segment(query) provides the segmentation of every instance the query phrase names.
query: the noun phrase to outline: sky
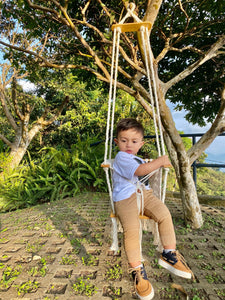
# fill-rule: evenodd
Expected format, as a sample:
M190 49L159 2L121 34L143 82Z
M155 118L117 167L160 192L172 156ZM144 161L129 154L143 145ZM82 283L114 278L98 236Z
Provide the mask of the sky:
M201 127L197 125L193 125L187 122L184 117L185 117L185 112L184 110L180 111L175 111L174 108L176 106L168 101L167 104L169 107L171 111L176 127L178 131L182 131L186 134L193 133L203 134L209 129L211 125L209 123L206 127ZM222 164L220 163L225 164L225 136L218 136L213 142L205 151L205 153L209 156L205 159L205 163ZM221 168L221 171L225 172L225 168ZM198 139L200 138L196 138L196 142Z

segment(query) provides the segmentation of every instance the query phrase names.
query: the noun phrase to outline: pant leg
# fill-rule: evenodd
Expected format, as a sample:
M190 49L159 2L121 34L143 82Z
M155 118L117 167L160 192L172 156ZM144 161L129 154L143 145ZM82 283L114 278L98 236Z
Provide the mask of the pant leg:
M161 240L163 247L171 245L176 245L176 240L173 223L171 215L169 210L167 207L161 200L154 196L152 190L144 190L144 215L145 215L151 218L156 222L158 223L158 227Z
M135 192L131 197L114 203L115 210L123 228L124 246L127 257L129 263L140 261L141 261L141 251L139 234L140 230L140 223L138 210L137 205L137 197Z

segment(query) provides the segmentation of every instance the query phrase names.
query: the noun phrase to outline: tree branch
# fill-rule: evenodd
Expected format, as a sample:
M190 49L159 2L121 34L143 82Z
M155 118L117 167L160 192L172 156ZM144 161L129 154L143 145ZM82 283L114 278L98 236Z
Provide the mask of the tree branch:
M16 87L16 80L14 76L12 79L12 100L14 108L16 114L22 122L24 120L24 116L20 111L18 104L17 98Z
M202 65L207 61L220 54L220 53L221 52L217 51L225 45L225 35L223 35L215 42L205 55L205 56L201 58L197 61L188 67L187 68L172 79L166 83L164 85L164 90L166 91L174 85L188 76L193 73L196 69Z
M1 134L0 135L0 140L1 140L10 147L12 146L12 143L6 138Z
M47 111L43 112L45 113L34 123L41 125L42 128L47 126L53 123L61 113L63 109L67 104L69 102L69 98L67 95L64 100L60 106L58 108L56 112L53 117L48 120L45 120L46 115Z
M8 107L6 99L5 92L0 90L0 99L4 113L5 113L6 117L14 130L15 132L18 128L18 126L17 126L15 121Z

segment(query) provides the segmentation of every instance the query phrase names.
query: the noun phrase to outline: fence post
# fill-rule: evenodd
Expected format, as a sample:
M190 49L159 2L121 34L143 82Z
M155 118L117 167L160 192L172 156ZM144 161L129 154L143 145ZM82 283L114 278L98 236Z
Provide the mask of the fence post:
M193 169L193 178L195 185L196 189L197 187L197 172L196 161L194 161L192 165ZM196 142L196 137L194 136L192 136L192 144L193 146Z

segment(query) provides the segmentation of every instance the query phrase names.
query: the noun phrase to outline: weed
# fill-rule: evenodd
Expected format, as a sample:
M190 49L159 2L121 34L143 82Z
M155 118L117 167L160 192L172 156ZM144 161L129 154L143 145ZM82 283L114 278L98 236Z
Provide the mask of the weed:
M98 288L93 285L89 283L89 278L86 280L85 281L82 277L78 277L72 287L76 294L85 295L89 297L90 297L97 292Z
M192 288L190 291L190 299L193 300L205 300L206 298L205 291L200 289L199 291L197 288ZM208 300L208 297L207 298Z
M68 256L66 256L62 257L60 264L65 265L74 265L76 266L77 264L76 259L70 255Z
M205 258L204 254L197 254L197 253L193 255L193 258L198 259L204 259Z
M188 224L185 226L179 226L181 225L177 226L176 231L179 235L185 235L192 232L192 229L190 225Z
M201 226L201 230L205 229L209 229L213 227L215 227L213 228L217 227L221 228L223 226L211 215L203 214L204 223L202 227Z
M225 289L219 290L221 289L217 289L216 291L215 289L216 294L220 297L221 297L222 300L222 297L225 297Z
M55 229L56 228L48 223L46 223L45 228L47 231L51 231Z
M90 254L86 254L88 255L82 257L82 264L86 266L94 266L98 265L99 259L96 257Z
M17 290L18 295L29 293L35 292L39 287L40 285L37 281L33 280L35 281L28 280L28 281L23 283L19 285L15 285L15 286Z
M2 260L6 260L8 257L9 256L5 254L1 256L0 259Z
M105 286L103 290L103 296L104 296L108 297L107 296L114 300L118 300L118 298L122 296L122 288L120 287L109 286Z
M38 266L32 267L28 272L28 274L34 277L39 276L44 277L46 274L48 269L46 265L46 261L43 257L38 264Z
M0 244L4 244L8 242L9 240L6 238L0 238Z
M4 228L4 229L0 231L0 233L2 233L8 231L8 228Z
M152 262L151 260L151 264L152 268L162 268L162 267L158 265L158 260L156 257Z
M213 274L209 274L204 277L207 279L208 283L212 284L212 283L214 284L219 283L223 283L223 281L220 275L219 275L214 272Z
M120 265L118 264L115 265L108 269L108 270L105 275L105 278L108 280L118 280L118 279L120 280L122 276L122 269Z
M80 240L75 238L76 239L71 239L71 241L70 241L72 246L74 247L73 253L75 254L79 254L81 246L81 244Z
M203 264L202 262L199 266L200 269L205 270L213 270L214 268L208 263L203 262Z
M208 239L207 238L203 238L203 239L199 241L202 243L208 242Z
M43 247L43 243L39 240L36 240L38 241L34 241L33 243L27 243L26 246L26 251L29 252L34 253L38 253L41 249Z
M219 251L213 251L212 254L214 258L219 259L224 259L224 257L225 257L223 253Z
M155 256L155 249L149 249L148 254L148 255L152 257Z
M180 299L180 295L174 290L170 288L161 288L159 291L160 299L171 299L173 300L178 299L176 300Z
M4 270L2 274L2 278L0 282L0 289L8 289L13 281L18 277L21 272L21 268L23 268L19 265L14 268L13 268L9 266Z

